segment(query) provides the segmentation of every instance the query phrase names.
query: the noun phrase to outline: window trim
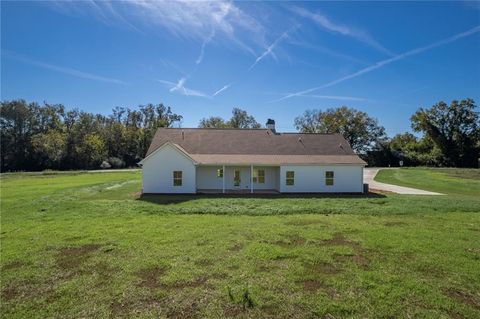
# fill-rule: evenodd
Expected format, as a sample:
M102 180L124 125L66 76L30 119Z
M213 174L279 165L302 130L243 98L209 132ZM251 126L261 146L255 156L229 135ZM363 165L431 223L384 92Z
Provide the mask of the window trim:
M183 186L183 171L173 171L173 186L175 187L179 187Z
M295 184L295 171L286 171L286 176L285 183L286 181L286 186L294 186ZM290 175L292 176L289 176Z

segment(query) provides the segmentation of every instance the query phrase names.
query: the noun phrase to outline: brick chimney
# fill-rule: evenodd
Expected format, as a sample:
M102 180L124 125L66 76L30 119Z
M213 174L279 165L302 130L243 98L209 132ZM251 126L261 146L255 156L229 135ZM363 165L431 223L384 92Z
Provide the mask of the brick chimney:
M272 119L268 119L266 123L266 125L267 129L268 129L275 133L276 132L275 125L275 121Z

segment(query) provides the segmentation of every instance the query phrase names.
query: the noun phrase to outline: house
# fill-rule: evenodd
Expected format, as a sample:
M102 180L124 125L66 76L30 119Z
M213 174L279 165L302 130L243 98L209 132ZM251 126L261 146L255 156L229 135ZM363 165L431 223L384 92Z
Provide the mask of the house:
M220 193L243 192L254 193L269 192L292 193L363 193L363 169L366 163L357 156L341 134L277 133L274 120L268 120L266 129L225 129L191 128L159 128L155 135L144 159L139 163L142 167L142 193Z

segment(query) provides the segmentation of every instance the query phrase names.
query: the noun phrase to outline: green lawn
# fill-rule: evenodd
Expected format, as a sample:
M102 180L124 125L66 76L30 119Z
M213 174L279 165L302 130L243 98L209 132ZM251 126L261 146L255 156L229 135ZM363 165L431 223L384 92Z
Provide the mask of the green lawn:
M418 188L448 194L464 196L480 196L480 169L459 169L447 168L443 169L425 168L421 169L417 168L406 168L402 169L387 169L379 171L375 179L380 182L388 183L403 186Z
M356 318L377 317L478 318L480 314L480 176L478 170L401 169L379 172L378 180L445 193L445 196L407 196L388 194L336 196L139 196L140 174L135 172L57 174L3 174L1 178L1 293L0 316L7 318L100 318L108 317L171 318Z

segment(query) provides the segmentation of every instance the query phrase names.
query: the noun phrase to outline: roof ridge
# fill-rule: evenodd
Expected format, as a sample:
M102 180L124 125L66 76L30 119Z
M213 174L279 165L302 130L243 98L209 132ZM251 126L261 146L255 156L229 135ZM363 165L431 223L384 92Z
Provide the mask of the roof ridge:
M160 129L179 130L186 130L184 129L193 130L243 130L241 131L248 130L257 130L262 131L271 130L267 128L183 128L165 127L160 127L156 130Z
M267 128L190 128L192 127L186 128L164 127L160 127L156 130L162 129L175 130L220 130L241 131L271 131L271 129ZM339 133L327 133L305 132L278 132L277 130L276 135L330 135L342 135Z

